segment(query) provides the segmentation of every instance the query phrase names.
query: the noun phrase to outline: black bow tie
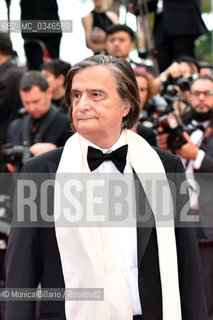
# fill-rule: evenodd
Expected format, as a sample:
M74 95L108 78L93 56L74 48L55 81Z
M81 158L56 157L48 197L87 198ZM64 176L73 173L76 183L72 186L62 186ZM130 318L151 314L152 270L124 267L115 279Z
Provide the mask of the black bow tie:
M198 129L199 129L204 132L205 131L205 127L203 125L199 125L195 128Z
M88 149L87 157L88 165L91 171L93 171L97 168L105 161L112 161L118 170L119 170L122 174L126 165L126 158L128 147L128 145L125 145L110 153L105 153L105 154L100 150L89 146Z

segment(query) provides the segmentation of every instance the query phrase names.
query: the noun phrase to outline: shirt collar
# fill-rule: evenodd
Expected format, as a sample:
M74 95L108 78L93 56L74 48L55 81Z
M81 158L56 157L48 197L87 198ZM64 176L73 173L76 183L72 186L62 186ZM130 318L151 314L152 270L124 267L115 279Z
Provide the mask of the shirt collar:
M196 126L201 125L206 129L210 122L210 120L209 120L202 122L197 122L196 120L192 120L192 125L196 127Z
M13 64L13 60L11 57L9 60L4 63L0 66L0 71L2 71L7 68L11 65Z

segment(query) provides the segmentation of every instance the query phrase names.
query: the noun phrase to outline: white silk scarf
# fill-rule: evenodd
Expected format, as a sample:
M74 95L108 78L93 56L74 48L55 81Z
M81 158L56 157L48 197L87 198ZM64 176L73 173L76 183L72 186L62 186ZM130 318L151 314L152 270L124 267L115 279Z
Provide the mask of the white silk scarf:
M121 265L120 258L113 243L110 228L98 227L92 228L80 227L76 224L65 227L60 226L60 208L63 208L63 202L60 207L58 204L61 200L58 188L55 188L54 199L54 211L56 234L57 241L60 254L65 284L65 288L104 288L104 299L101 301L89 301L65 300L65 311L67 320L132 320L132 307L130 294ZM157 193L157 189L151 193L145 182L144 175L151 173L156 173L156 183L160 173L163 184L167 186L167 190L164 201L164 210L173 216L171 205L172 201L169 186L163 165L157 153L145 140L135 133L129 130L124 130L128 147L128 155L132 166L135 171L144 190L155 218L158 248L163 307L163 320L182 320L181 311L178 274L176 244L173 221L166 227L158 218L158 206L156 201ZM66 142L58 168L56 175L56 182L60 180L59 176L63 173L90 173L80 135L76 133Z

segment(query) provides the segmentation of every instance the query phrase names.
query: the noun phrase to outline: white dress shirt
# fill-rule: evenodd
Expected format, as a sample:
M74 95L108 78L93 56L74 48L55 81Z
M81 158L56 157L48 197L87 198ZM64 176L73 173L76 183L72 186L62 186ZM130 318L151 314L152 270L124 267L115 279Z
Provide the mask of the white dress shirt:
M137 243L136 224L135 220L135 227L113 227L113 231L114 241L118 249L121 258L122 266L127 283L129 287L132 300L133 311L133 315L138 315L142 314L142 310L140 301L138 285L138 275L137 252ZM104 153L108 153L114 151L122 146L126 144L126 138L123 132L114 145L109 149L102 149L96 145L89 141L83 138L83 143L85 150L85 154L87 155L88 146L90 146L100 150ZM104 161L100 166L93 171L95 173L110 173L121 174L116 167L112 161ZM129 179L131 174L132 181L134 181L133 170L127 155L127 160L126 165L124 171L124 175L127 174ZM133 204L131 210L135 210L135 206ZM136 211L133 216L136 217ZM134 214L131 211L130 214ZM135 191L134 196L135 198Z

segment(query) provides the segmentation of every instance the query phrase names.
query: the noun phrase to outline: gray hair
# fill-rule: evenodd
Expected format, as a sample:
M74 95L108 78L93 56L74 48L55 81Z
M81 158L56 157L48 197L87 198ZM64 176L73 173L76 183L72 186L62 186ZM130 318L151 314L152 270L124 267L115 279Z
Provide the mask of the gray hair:
M101 65L107 67L111 72L115 79L116 83L117 91L122 101L130 106L130 110L128 114L123 118L123 127L128 129L132 128L138 119L140 107L140 98L136 79L133 70L128 61L120 58L116 58L112 56L108 56L100 54L88 58L74 65L70 70L67 76L67 84L65 92L65 100L67 105L69 109L69 114L72 119L72 101L70 93L71 93L73 77L79 71L85 68Z

